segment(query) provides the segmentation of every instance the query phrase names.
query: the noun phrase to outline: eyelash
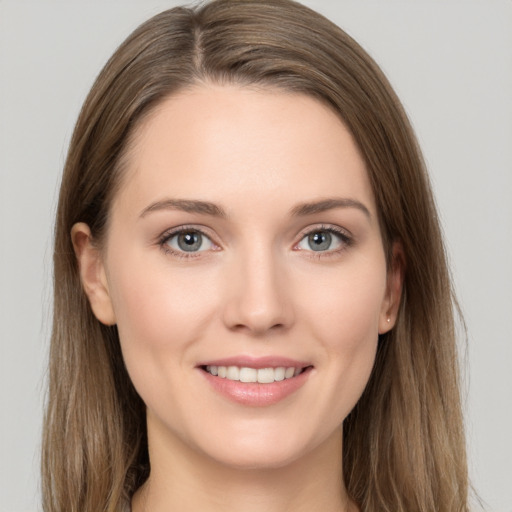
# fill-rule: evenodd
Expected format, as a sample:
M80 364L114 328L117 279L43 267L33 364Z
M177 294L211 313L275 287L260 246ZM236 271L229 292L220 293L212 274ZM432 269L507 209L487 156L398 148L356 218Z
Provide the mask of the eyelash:
M320 225L320 226L305 230L300 235L299 241L294 245L294 249L307 253L308 257L318 259L334 257L353 245L354 241L352 236L344 230L333 226ZM170 247L168 243L173 237L186 233L197 233L206 238L215 246L217 246L206 232L195 226L182 226L178 228L174 228L163 233L158 240L158 244L164 252L178 258L188 259L192 259L204 256L202 253L207 251L177 251ZM342 245L340 248L334 250L318 251L300 249L296 249L299 243L303 241L309 235L320 232L332 234L339 238Z
M297 249L305 252L308 258L321 259L335 257L349 248L353 245L354 241L353 237L345 230L331 225L321 225L311 229L309 228L301 233L299 241L293 248L297 247L300 242L310 235L316 233L329 233L334 235L340 239L341 247L333 250L319 251Z
M168 243L172 238L181 234L190 233L197 233L211 241L212 245L216 245L211 239L211 237L202 230L194 226L185 226L187 225L174 228L165 232L159 237L158 244L164 252L166 254L170 254L174 257L186 259L192 259L203 256L202 251L193 251L189 252L183 251L178 251L170 247Z

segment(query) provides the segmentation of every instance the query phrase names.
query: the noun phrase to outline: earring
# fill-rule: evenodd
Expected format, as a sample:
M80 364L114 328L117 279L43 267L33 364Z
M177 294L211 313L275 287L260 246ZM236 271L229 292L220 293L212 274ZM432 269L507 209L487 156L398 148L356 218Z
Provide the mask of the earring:
M391 318L389 316L387 319L388 324L389 323L391 322Z

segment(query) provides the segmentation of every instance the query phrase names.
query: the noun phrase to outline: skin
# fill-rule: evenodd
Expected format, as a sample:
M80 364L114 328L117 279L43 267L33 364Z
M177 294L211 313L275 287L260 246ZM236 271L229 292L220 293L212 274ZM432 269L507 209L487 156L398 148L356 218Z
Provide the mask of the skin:
M117 323L126 367L147 408L151 477L134 498L132 511L211 510L269 511L352 510L342 482L341 425L365 389L374 361L379 335L394 326L402 282L400 264L387 265L374 198L363 160L349 131L331 110L311 97L279 91L233 86L200 85L167 99L141 124L128 155L128 168L112 205L108 233L100 251L94 244L86 224L75 224L72 235L83 283L96 317L105 324ZM257 408L235 403L213 390L197 365L202 361L242 355L287 357L306 362L313 367L302 387L276 404ZM176 237L164 242L162 233L181 226L203 230L206 237L200 251L180 254ZM225 217L153 205L168 199L206 201L223 209ZM354 203L304 215L290 214L300 205L332 198L349 199ZM332 234L332 245L326 250L312 251L307 235L331 229L340 230L345 238Z

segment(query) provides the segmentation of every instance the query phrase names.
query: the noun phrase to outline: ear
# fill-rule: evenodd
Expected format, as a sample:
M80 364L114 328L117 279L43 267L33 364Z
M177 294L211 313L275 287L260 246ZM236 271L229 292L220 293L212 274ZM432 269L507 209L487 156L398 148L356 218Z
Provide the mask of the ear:
M71 233L71 237L78 264L80 277L84 290L88 298L94 314L99 321L106 325L114 325L116 320L111 300L110 294L101 252L94 244L90 229L86 223L76 223L72 228Z
M405 260L403 248L400 242L394 242L392 248L392 254L387 276L386 293L382 305L379 321L379 334L384 334L393 328L395 324L400 303L403 285L405 269Z

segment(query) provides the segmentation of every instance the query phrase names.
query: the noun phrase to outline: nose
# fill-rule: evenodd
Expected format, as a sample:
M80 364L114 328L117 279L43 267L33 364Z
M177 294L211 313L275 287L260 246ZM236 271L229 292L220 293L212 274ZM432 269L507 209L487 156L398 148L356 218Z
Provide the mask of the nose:
M279 263L273 256L270 250L254 252L253 253L234 262L230 266L228 274L227 294L223 312L225 325L228 329L244 332L252 336L263 336L275 332L288 330L294 321L294 313L290 287L288 281L287 273L283 269L284 262Z

